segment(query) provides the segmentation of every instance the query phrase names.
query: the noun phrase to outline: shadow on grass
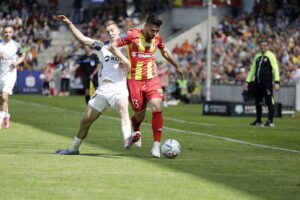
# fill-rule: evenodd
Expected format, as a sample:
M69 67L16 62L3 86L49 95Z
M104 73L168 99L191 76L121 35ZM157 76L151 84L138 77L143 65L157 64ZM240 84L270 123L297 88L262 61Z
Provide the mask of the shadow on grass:
M119 153L83 153L79 156L102 157L116 159L124 159L124 157L132 157L145 160L166 167L177 170L231 187L258 197L266 199L290 199L285 195L291 192L295 195L300 195L299 190L293 189L298 183L291 181L285 181L289 178L282 178L286 173L286 163L290 162L290 168L299 166L298 155L292 153L288 153L270 150L265 150L245 145L232 145L233 143L224 142L219 140L188 135L181 134L177 135L181 144L183 153L177 158L173 160L151 158L150 153L150 139L143 147L148 150L136 150L122 153L119 142L122 135L116 135L116 131L119 127L120 122L107 119L104 120L100 118L91 128L90 132L85 142L103 148ZM82 97L78 98L55 98L51 100L40 97L17 96L16 99L20 99L24 102L31 101L45 106L36 107L35 105L27 104L17 101L12 101L11 111L13 114L13 121L29 125L54 134L61 135L73 138L84 110L80 105L82 104ZM147 127L143 126L144 133L151 137L151 127ZM211 131L209 126L206 131L204 126L202 132ZM293 174L289 173L290 180L294 179ZM104 134L94 134L100 131ZM176 129L176 123L172 124ZM185 130L190 130L187 126ZM277 175L273 174L274 170ZM182 113L187 115L190 113ZM233 149L238 147L241 149Z

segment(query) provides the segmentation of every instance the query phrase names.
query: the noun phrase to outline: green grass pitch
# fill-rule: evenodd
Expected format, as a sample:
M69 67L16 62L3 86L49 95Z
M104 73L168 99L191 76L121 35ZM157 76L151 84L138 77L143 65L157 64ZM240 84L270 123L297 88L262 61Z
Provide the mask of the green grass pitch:
M150 151L152 144L151 113L148 111L145 123L141 126L143 144L141 148L132 147L130 151L123 149L123 144L119 118L115 111L109 110L95 122L91 128L88 136L81 146L81 155L77 156L54 155L55 150L69 147L77 130L80 120L85 109L84 97L80 96L47 98L43 96L27 95L14 95L10 97L11 128L0 130L0 200L23 199L109 199L166 200L183 199L192 200L196 199L211 200L277 200L300 199L300 112L294 117L275 118L275 128L259 127L248 127L248 123L255 119L247 117L232 117L202 116L201 111L201 105L190 105L170 106L164 109L164 124L163 139L173 138L179 141L181 145L181 154L176 159L152 158Z

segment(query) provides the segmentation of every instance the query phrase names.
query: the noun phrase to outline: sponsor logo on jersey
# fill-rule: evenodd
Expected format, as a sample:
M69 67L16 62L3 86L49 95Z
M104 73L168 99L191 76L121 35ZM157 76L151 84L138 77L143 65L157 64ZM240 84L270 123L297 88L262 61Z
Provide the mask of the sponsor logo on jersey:
M122 40L128 36L128 34L126 33L123 33L123 35L122 33L120 37Z
M153 54L143 53L131 52L131 56L133 57L144 58L149 58L153 57Z
M104 60L106 61L104 62L110 62L108 61L115 62L119 62L119 59L117 57L111 56L105 56Z

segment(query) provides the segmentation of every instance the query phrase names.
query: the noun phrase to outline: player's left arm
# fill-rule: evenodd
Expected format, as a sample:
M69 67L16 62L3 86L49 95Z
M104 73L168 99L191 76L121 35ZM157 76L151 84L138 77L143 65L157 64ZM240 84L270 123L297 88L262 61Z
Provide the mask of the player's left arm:
M18 57L15 63L13 63L14 67L16 67L23 62L25 57L24 54L20 54L22 55L18 55Z
M16 67L23 62L25 57L22 49L20 45L18 44L17 43L18 48L16 53L18 57L16 61L11 64L11 66Z
M178 75L181 80L183 80L183 73L180 67L175 61L172 55L169 50L169 48L168 50L165 46L164 48L160 49L160 51L163 57L174 66L175 66L177 75Z

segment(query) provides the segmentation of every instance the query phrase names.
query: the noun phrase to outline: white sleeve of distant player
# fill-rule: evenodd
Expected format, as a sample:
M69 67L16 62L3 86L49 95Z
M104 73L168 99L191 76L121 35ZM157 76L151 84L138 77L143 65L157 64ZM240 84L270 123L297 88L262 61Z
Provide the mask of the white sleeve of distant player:
M15 43L17 44L17 50L16 54L19 56L23 54L23 50L20 44L19 43Z

